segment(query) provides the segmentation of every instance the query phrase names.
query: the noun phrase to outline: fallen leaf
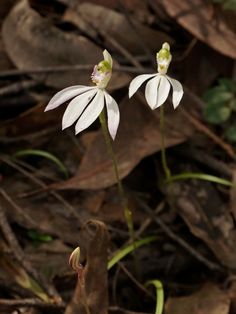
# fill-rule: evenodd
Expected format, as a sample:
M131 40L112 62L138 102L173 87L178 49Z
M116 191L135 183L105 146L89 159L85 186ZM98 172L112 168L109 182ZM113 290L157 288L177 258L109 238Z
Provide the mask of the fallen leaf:
M180 1L176 0L163 0L162 2L168 14L175 19L180 25L191 33L197 38L221 53L234 59L236 58L236 36L234 32L229 27L225 21L222 14L219 16L214 14L212 3L207 3L203 0L191 0L193 1L184 0Z
M216 286L212 284L206 284L201 290L196 292L189 296L172 298L169 298L166 304L166 314L190 314L188 313L195 314L228 314L230 309L230 301L229 297L227 293L221 290Z
M230 211L224 205L215 187L210 183L197 180L186 181L180 181L173 184L173 188L171 190L178 210L178 214L182 217L194 235L204 241L220 262L222 264L232 269L235 269L236 261L236 257L235 246L236 236L234 224Z
M97 46L92 42L83 36L65 32L52 24L49 19L40 15L37 11L32 8L27 0L22 0L13 8L3 23L2 31L2 35L6 50L8 55L13 62L19 69L23 70L48 67L54 67L66 65L74 65L97 64L102 58L102 49ZM37 80L42 81L46 84L58 88L65 88L63 87L79 84L88 84L93 65L90 70L84 71L68 71L57 73L53 73L45 75L31 75ZM114 72L112 80L110 84L111 89L119 88L126 85L129 80L129 76L124 73L120 73Z
M131 53L135 55L142 54L145 52L144 47L145 45L155 53L159 50L163 42L169 42L171 45L174 41L166 34L159 31L153 30L143 25L139 22L130 18L132 22L133 26L130 23L125 16L113 10L97 5L88 3L84 3L78 6L77 10L71 9L67 11L64 17L66 21L72 22L80 28L84 33L88 34L95 39L99 33L99 31L113 38L123 47ZM104 36L105 43L106 45L106 37Z
M83 282L78 278L76 289L71 301L66 309L65 314L85 314L89 313L98 314L104 314L108 313L108 290L107 265L108 233L105 224L99 221L94 220L88 222L84 231L84 236L86 240L86 264L83 271Z

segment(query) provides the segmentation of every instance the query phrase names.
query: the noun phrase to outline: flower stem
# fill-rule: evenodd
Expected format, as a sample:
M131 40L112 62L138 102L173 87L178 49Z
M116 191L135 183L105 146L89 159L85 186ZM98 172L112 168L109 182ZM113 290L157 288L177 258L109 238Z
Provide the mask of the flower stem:
M119 174L117 161L116 156L114 152L110 135L108 130L107 123L106 115L104 109L103 109L99 116L99 118L101 125L104 138L107 149L107 150L113 163L113 167L117 183L119 193L123 208L124 208L124 214L129 232L131 237L134 241L134 229L133 224L132 213L130 209L128 208L127 201L123 187Z
M164 112L164 107L163 104L160 108L160 121L161 139L161 154L162 166L165 173L166 179L167 181L170 180L171 176L171 173L169 168L167 164L166 156L165 141L165 129Z

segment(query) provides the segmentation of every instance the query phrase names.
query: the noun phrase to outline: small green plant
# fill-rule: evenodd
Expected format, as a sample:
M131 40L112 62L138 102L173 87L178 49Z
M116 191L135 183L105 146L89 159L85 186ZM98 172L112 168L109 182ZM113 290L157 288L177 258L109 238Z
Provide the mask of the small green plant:
M58 166L59 170L63 173L66 179L69 177L68 171L67 170L63 163L55 156L47 151L34 149L27 149L23 150L20 150L13 154L12 158L18 158L28 156L36 156L48 159L49 160Z
M155 314L161 314L163 313L164 305L164 291L163 286L161 282L161 281L154 279L156 280L151 280L146 283L146 286L153 285L155 287L156 291L156 307Z
M219 3L225 11L226 10L236 10L236 0L213 0L214 3Z
M46 234L42 234L40 233L36 230L28 230L27 234L29 238L34 242L32 243L38 244L43 243L47 243L53 241L53 239L50 235Z
M206 106L203 112L204 117L209 123L217 125L225 126L225 135L226 139L232 142L236 143L236 129L235 125L233 125L231 120L233 115L236 111L236 85L235 81L225 78L221 78L218 85L208 90L203 96L204 101L206 102Z

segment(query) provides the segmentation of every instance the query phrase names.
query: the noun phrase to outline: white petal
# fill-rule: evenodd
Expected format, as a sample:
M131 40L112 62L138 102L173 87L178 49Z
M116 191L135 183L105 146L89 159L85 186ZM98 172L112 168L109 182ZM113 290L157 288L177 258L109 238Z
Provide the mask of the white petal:
M77 120L84 110L90 101L98 91L97 89L92 89L74 98L69 104L63 116L62 123L62 129L64 129L70 126Z
M82 114L77 123L75 129L77 134L85 129L91 125L97 118L101 112L104 106L104 91L100 90L98 90L97 94Z
M119 108L116 102L109 94L105 92L105 98L107 110L108 124L108 129L113 140L114 140L116 135L120 119L120 115Z
M70 99L87 91L91 89L93 89L97 87L92 87L80 85L75 85L77 86L71 86L64 89L55 94L50 101L45 109L45 111L51 110L54 109Z
M183 89L182 84L178 81L174 79L167 76L167 77L171 84L173 89L173 93L172 100L174 108L175 109L176 109L180 102L183 96Z
M146 74L140 75L133 79L130 84L129 89L129 97L130 99L133 95L144 82L150 78L155 76L158 74L156 73L154 74Z
M105 49L103 52L104 60L108 61L108 62L111 66L112 68L113 64L113 61L111 56L109 52Z
M168 96L170 89L170 84L168 80L165 75L160 75L160 82L158 88L157 97L157 101L155 109L163 104L166 100Z
M156 108L157 100L157 92L160 79L160 75L158 75L152 79L147 83L145 91L145 97L149 106L152 108L150 109L154 109Z

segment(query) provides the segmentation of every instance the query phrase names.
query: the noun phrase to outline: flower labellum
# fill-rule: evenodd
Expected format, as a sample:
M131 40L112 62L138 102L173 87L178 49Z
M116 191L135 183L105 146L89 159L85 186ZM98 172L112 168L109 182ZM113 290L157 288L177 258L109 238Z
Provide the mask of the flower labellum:
M130 84L129 89L129 98L131 98L138 89L145 81L149 80L146 86L145 93L145 97L149 106L153 110L161 106L166 100L170 91L171 85L173 90L172 101L175 110L180 102L182 98L183 94L183 88L180 82L166 75L169 66L172 58L170 51L170 47L168 43L164 43L161 50L157 53L156 57L157 63L157 73L151 74L146 74L140 75L133 79Z
M70 100L62 120L62 129L68 128L77 121L75 128L75 134L79 133L91 125L98 117L105 106L107 110L108 128L110 134L113 140L115 139L120 119L120 115L118 106L115 100L107 93L105 89L110 80L112 73L113 59L106 49L103 52L104 59L99 64L95 66L91 76L92 82L97 86L91 86L77 85L68 87L55 94L46 107L45 112L56 108L67 101Z

